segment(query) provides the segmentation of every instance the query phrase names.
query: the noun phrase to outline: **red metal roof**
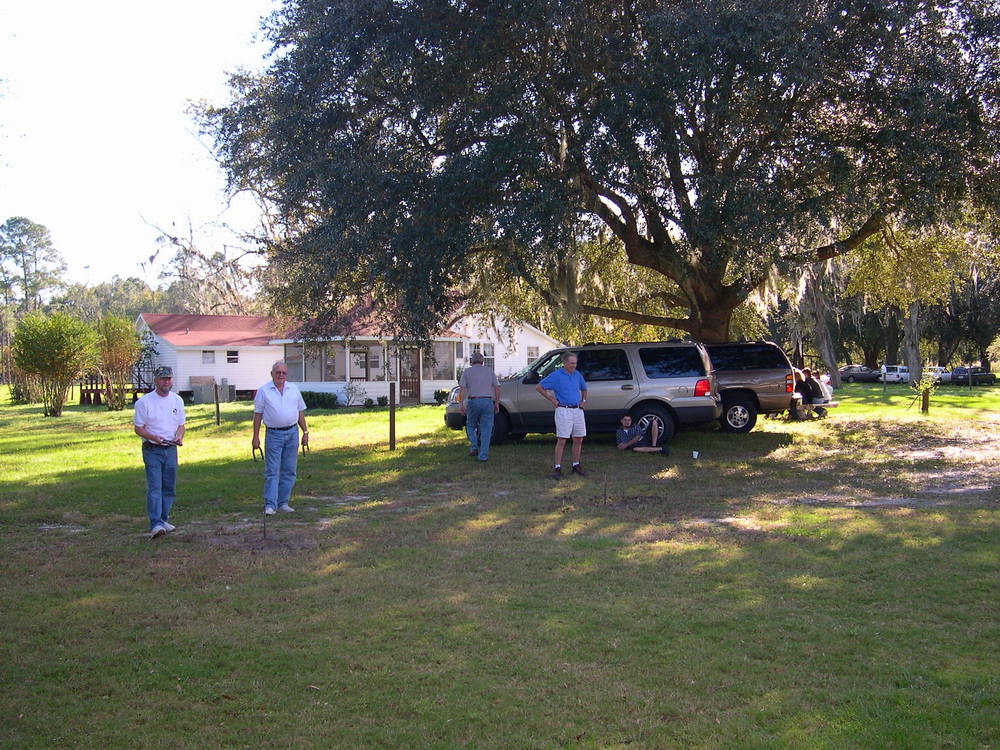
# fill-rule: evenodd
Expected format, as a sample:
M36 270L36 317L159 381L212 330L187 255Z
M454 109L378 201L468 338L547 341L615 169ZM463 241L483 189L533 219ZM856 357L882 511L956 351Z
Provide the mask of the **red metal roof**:
M267 346L272 339L277 338L277 324L272 318L260 316L231 316L142 313L140 317L154 333L176 347L218 347Z

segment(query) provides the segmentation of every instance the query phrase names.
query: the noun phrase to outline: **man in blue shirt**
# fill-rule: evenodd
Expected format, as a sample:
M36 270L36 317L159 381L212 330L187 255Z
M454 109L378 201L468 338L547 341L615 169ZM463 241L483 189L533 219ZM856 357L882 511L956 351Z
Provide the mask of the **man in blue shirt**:
M558 481L562 478L561 462L566 440L572 437L572 473L584 476L580 461L583 439L586 434L584 411L586 400L587 385L581 373L577 371L578 356L570 351L561 356L563 367L554 371L540 381L535 389L555 406L555 421L557 440L555 450L555 463L553 478ZM554 391L554 396L549 394L549 390Z

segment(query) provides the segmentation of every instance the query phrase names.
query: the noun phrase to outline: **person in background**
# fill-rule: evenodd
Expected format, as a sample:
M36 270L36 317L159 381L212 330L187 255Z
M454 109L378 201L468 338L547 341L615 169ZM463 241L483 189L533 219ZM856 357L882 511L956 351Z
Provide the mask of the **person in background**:
M577 371L578 356L571 352L565 352L561 358L563 366L549 374L536 385L536 390L555 406L555 422L557 439L555 449L555 462L553 477L557 481L562 478L561 462L566 440L572 438L572 473L585 476L580 464L583 439L586 435L584 411L586 401L587 385L581 373ZM553 390L555 396L549 395L548 390Z
M829 400L824 394L823 387L816 373L809 368L803 368L803 378L812 396L813 411L819 417L825 417L828 411L820 405Z
M631 415L625 413L621 418L621 426L616 433L616 443L619 450L631 450L636 452L659 453L669 456L669 448L665 445L659 445L658 440L660 436L658 423L654 420L650 420L648 425L644 430L640 424L633 425Z
M493 370L485 366L485 357L480 351L474 351L470 358L470 366L463 371L459 384L459 397L460 411L466 418L466 430L470 445L469 456L477 456L480 462L487 462L495 415L499 412L500 391L498 379Z
M254 401L252 449L260 449L260 429L262 422L265 428L264 471L264 491L265 515L273 515L276 511L287 513L295 511L289 504L290 495L296 479L299 435L301 429L301 444L307 447L309 435L304 415L305 403L297 386L287 381L287 366L279 361L272 366L270 382L266 383L257 390Z
M135 403L133 419L134 431L142 440L142 452L146 481L146 502L150 539L155 539L175 530L175 526L169 523L169 515L176 496L176 480L178 465L177 447L182 445L185 431L185 413L183 401L178 394L172 392L173 378L172 367L161 366L154 369L154 390L140 397Z

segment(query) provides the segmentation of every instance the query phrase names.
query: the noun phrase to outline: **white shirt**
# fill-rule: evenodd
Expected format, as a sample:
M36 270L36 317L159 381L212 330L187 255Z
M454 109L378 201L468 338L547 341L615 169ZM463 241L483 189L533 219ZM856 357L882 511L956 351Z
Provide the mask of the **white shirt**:
M258 389L254 401L254 413L262 414L262 421L267 428L283 428L292 426L298 422L299 413L307 409L298 387L286 381L283 392L279 392L273 381L269 381Z
M155 436L167 440L173 440L178 428L185 423L185 417L183 400L175 393L171 392L164 396L160 396L155 390L139 398L135 403L133 421L135 426L144 428Z

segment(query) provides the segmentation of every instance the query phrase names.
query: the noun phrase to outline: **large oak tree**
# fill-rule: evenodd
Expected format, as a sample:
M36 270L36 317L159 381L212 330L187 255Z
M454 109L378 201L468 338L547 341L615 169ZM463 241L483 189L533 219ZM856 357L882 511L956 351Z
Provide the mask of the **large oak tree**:
M907 225L936 222L966 199L992 205L997 196L998 17L995 1L845 0L402 0L289 0L269 24L275 51L263 76L235 76L233 104L204 113L234 188L256 190L275 211L279 230L268 242L274 284L289 313L329 321L352 297L367 296L407 312L394 320L406 333L426 332L461 294L489 294L487 279L517 279L559 304L571 299L578 311L685 330L698 340L724 340L733 311L771 276L852 250L882 229L888 217ZM643 304L637 309L614 308L598 295L581 298L571 290L577 245L600 231L617 239L626 264L643 270Z

